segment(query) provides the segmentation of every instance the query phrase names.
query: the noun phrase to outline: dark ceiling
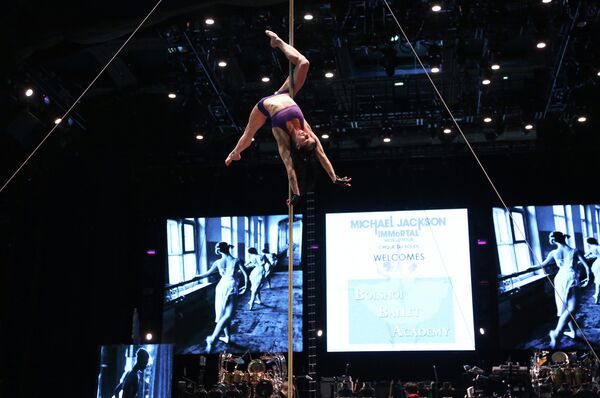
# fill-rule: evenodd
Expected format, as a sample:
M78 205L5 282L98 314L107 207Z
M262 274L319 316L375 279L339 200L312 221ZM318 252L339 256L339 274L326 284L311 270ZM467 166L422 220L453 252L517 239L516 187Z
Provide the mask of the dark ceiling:
M427 68L439 64L442 72L430 75L471 143L481 152L528 152L537 150L540 142L563 136L586 137L598 125L592 116L597 111L600 62L600 29L598 2L556 0L544 5L541 0L474 1L442 1L442 12L431 12L431 1L388 1ZM185 159L193 163L207 163L221 158L241 133L249 111L259 98L277 89L289 69L286 60L269 46L263 32L266 27L287 37L287 1L211 1L207 2L165 1L134 37L56 131L67 143L70 136L94 132L108 117L131 135L131 144L165 167ZM295 44L311 61L309 80L297 99L316 131L331 137L323 142L337 157L350 160L413 157L437 157L466 151L457 131L382 0L350 1L298 1L295 12ZM155 3L149 2L40 3L21 1L7 15L9 58L6 89L4 147L23 151L2 164L10 169L24 157L53 125L51 121L71 105ZM276 160L276 151L266 127L258 136L250 159ZM28 99L21 93L30 84L37 94ZM312 22L302 19L307 10L314 14ZM536 43L544 38L547 48L537 50ZM587 115L588 123L577 123L578 115ZM218 60L227 60L227 68L218 68ZM270 75L270 83L260 82L261 75ZM217 22L210 26L203 21L210 16ZM178 93L175 100L167 99L168 92ZM326 70L334 73L332 80L324 77ZM194 140L197 133L206 137L202 142ZM524 130L525 123L533 123L533 130ZM381 141L385 135L392 139L387 145ZM494 118L490 124L482 122L486 116ZM500 64L500 70L491 70L492 63ZM451 135L441 132L446 127L453 129ZM49 105L43 104L43 94L49 97ZM492 82L487 86L480 83L487 78Z

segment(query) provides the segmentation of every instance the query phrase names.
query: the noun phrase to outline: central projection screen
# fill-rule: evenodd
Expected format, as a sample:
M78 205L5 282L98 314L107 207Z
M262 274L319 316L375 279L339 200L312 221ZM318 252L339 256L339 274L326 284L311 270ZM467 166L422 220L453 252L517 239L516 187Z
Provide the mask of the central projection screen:
M475 349L467 209L375 212L326 214L327 350L331 352L385 351L466 351Z

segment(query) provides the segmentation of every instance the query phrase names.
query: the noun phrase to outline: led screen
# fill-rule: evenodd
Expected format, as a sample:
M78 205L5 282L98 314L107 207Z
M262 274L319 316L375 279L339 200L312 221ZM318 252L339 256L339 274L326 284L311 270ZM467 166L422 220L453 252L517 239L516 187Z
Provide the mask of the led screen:
M326 214L327 270L327 349L331 352L376 351L411 351L474 350L473 319L468 223L468 215L465 209Z
M100 351L100 360L97 395L98 398L133 398L137 397L158 398L166 398L171 397L173 346L169 345L148 345L119 345L101 346Z
M597 241L600 228L600 205L552 205L548 206L515 206L508 208L492 208L498 263L498 313L500 341L503 348L518 349L569 349L588 348L586 339L596 346L600 341L597 320L597 293L600 288L600 261L596 262L599 253L597 245L587 241L591 238Z
M260 216L236 216L201 218L175 218L166 220L167 242L167 255L165 297L163 320L163 341L175 343L177 354L216 353L226 351L230 353L263 352L287 352L288 286L288 250L289 224L287 215L264 215ZM293 351L302 351L302 215L296 215L293 224L293 272L294 299Z

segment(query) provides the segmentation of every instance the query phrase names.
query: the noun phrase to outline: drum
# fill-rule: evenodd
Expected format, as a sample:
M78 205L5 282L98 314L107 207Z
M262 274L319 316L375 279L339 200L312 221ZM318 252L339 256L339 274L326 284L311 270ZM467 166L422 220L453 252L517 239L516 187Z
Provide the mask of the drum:
M237 370L233 372L232 378L232 382L235 384L242 382L244 378L245 372L244 372L240 370Z
M560 367L555 366L551 368L551 379L553 384L557 387L565 383L565 377L563 369Z
M234 379L234 373L230 372L222 372L220 376L219 383L226 385L233 383Z
M256 384L254 388L255 396L257 398L266 398L271 397L274 391L273 385L271 381L265 380L261 380Z
M266 366L264 362L260 359L256 359L251 361L248 365L247 371L251 374L256 373L264 373L266 370Z

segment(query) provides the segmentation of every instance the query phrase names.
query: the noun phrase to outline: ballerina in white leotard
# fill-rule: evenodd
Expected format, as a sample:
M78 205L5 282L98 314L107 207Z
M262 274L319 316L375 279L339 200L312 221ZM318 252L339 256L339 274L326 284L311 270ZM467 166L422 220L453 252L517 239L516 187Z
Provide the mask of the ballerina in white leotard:
M585 287L589 280L589 267L586 262L584 257L578 251L567 244L565 239L570 236L558 231L554 231L550 233L549 239L550 243L558 247L551 251L546 258L540 265L545 266L553 262L560 268L554 279L555 299L558 319L556 327L549 332L550 344L553 349L556 345L556 340L568 321L569 331L564 333L567 337L575 338L575 329L572 321L569 317L575 308L577 298L575 289L579 286ZM586 272L586 278L580 283L576 272L577 260L581 262Z

